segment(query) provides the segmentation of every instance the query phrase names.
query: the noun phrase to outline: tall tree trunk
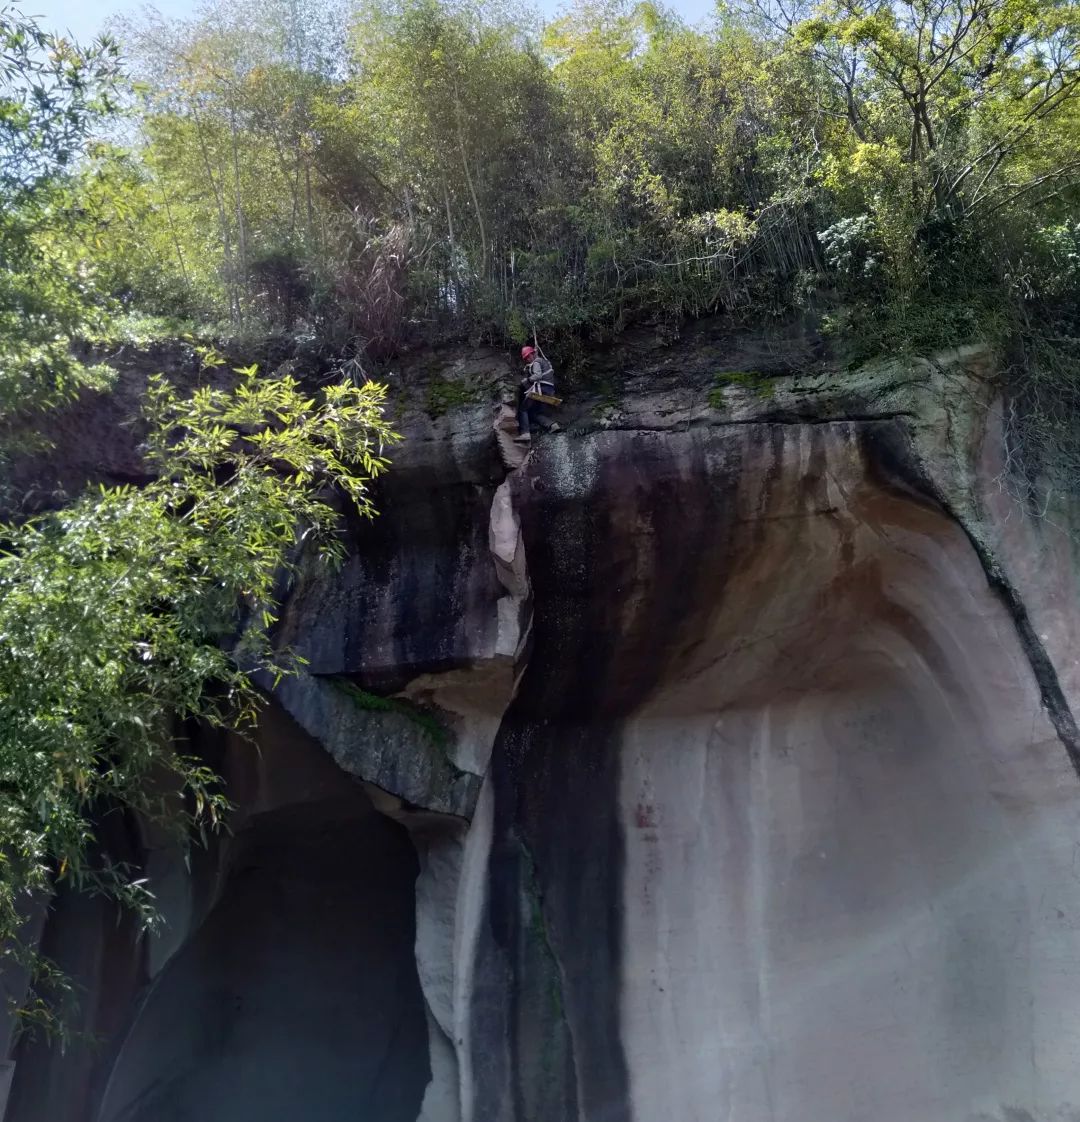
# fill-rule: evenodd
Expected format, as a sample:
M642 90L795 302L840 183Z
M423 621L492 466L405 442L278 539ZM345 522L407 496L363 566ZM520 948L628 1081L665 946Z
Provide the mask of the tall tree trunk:
M248 276L248 260L245 228L242 203L240 169L238 135L238 131L233 114L230 110L230 123L231 143L234 183L234 193L237 228L238 253L241 282L246 284Z
M167 218L168 227L176 250L179 266L185 285L190 286L190 279L186 267L181 245L169 202L168 194L160 180L156 180L160 192L162 197Z
M476 214L481 245L481 252L480 275L487 279L487 248L485 228L482 214L470 169L466 150L460 102L457 87L455 82L454 93L455 119L457 128L457 134L463 169L467 184Z
M233 257L232 246L223 186L218 183L211 164L201 117L193 100L191 107L199 143L199 150L211 189L217 204L222 235L223 257L226 266L227 278L226 282L229 298L230 314L235 324L239 327L243 321L237 284L236 267Z
M460 294L458 290L456 258L456 247L450 198L445 175L443 181L443 189L448 231L449 255L449 266L450 282L453 289L455 307L460 299Z

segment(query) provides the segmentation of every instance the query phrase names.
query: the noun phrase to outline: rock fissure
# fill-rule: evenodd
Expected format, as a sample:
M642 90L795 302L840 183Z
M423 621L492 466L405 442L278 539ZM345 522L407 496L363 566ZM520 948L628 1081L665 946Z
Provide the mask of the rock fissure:
M613 422L601 425L576 427L563 433L564 439L572 439L580 434L589 435L606 432L622 432L664 435L674 432L687 432L695 429L761 427L808 427L846 424L863 424L886 423L899 419L908 420L916 418L918 414L912 411L902 410L878 413L858 414L854 413L823 417L816 417L808 415L789 417L767 414L750 419L731 419L698 417L686 422L678 422L670 426L646 426Z
M1063 690L1053 661L1032 622L1023 597L1008 576L986 540L985 519L979 500L964 477L958 482L949 476L935 478L931 457L923 447L920 461L892 451L887 455L891 469L901 475L912 492L925 495L962 529L980 563L988 583L1007 610L1057 736L1079 778L1080 776L1080 728ZM962 462L966 455L955 446L959 438L951 410L944 409L942 419L944 430L940 439L950 449L952 462ZM987 403L968 393L962 379L959 384L970 406L980 414L987 412ZM917 438L909 433L905 442L919 455ZM937 368L944 379L956 377L946 366ZM1021 517L1023 512L1017 507L1016 516Z
M981 563L989 585L993 588L1005 606L1015 626L1017 635L1039 688L1043 704L1054 727L1057 736L1079 778L1080 776L1080 727L1066 697L1052 659L1032 622L1022 596L1004 573L1000 565L977 531L971 527L966 518L949 509L946 504L945 508L963 529Z

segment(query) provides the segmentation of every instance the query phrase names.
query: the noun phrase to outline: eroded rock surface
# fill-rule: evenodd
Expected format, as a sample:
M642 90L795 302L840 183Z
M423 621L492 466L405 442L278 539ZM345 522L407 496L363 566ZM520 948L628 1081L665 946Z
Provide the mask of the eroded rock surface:
M435 420L406 412L407 446L383 493L377 523L350 527L351 557L338 574L307 567L290 594L279 637L309 661L270 710L257 765L230 746L225 756L241 809L235 838L215 850L201 876L169 878L174 933L152 946L141 977L124 981L128 1012L104 1059L81 1059L85 1106L73 1113L70 1075L46 1098L45 1075L70 1072L31 1049L16 1058L16 1121L291 1118L448 1122L1062 1122L1080 1117L1080 858L1080 785L1076 776L1077 572L1064 528L1032 521L1001 486L1000 419L988 357L974 350L840 375L799 370L758 393L736 385L710 402L699 378L665 379L666 354L618 402L567 405L566 431L511 448L509 419L482 400Z

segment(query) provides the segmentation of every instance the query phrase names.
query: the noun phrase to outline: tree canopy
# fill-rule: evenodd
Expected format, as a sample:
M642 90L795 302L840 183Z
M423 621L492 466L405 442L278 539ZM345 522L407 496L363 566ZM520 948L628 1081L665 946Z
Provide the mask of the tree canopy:
M718 310L755 317L827 297L868 316L887 308L901 323L887 341L990 331L1019 291L1021 273L1045 295L1068 285L1061 254L1080 171L1076 153L1079 11L1065 0L742 0L720 4L710 27L691 28L658 4L582 0L548 26L527 9L444 0L368 0L350 6L303 0L246 6L206 0L189 21L138 20L117 29L140 85L133 177L143 197L129 218L137 251L107 268L111 290L145 307L306 334L378 360L408 335L476 334L520 340L538 323L549 331L608 336L635 319L673 319ZM912 316L948 294L956 314ZM864 335L883 338L877 322Z
M116 45L104 38L85 51L48 34L12 9L0 9L0 318L0 416L46 408L105 374L82 366L72 355L72 339L92 329L98 321L99 303L87 290L76 241L85 225L75 184L86 146L96 127L115 110L120 68Z

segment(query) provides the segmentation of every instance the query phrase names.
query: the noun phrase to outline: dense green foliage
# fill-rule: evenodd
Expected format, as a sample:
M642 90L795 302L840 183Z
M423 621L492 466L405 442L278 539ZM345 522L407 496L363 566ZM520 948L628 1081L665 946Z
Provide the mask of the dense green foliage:
M854 346L923 346L1010 331L1024 302L1075 300L1072 213L1076 201L1080 12L1064 0L827 0L820 4L744 0L721 6L711 29L691 29L653 3L581 2L546 28L526 11L445 0L369 0L351 7L313 0L236 4L208 0L187 23L137 22L120 32L144 85L137 113L140 135L126 188L142 199L127 218L137 252L99 262L110 290L156 310L294 331L374 358L388 353L405 334L472 333L518 341L539 324L549 333L607 336L637 318L669 320L721 309L757 318L814 304Z
M26 959L33 982L21 1012L24 1023L56 1028L55 1001L66 980L18 937L34 901L65 885L108 895L153 921L153 894L136 867L119 859L98 837L103 820L155 820L185 836L218 824L226 802L206 764L187 753L177 732L188 719L240 728L252 720L258 704L257 677L291 672L292 658L271 643L277 590L301 551L330 563L340 556L334 491L365 515L373 514L367 484L385 468L384 449L396 439L382 415L384 387L344 380L312 396L290 375L259 375L256 367L228 370L222 358L204 347L205 364L196 385L151 378L143 404L151 484L89 491L62 509L0 528L0 942L5 956ZM76 339L111 331L118 300L103 282L119 216L134 222L148 214L137 164L93 145L90 134L112 114L119 75L116 50L105 40L86 51L45 34L11 10L0 10L0 429L8 456L45 443L50 409L104 383L112 371L83 365L72 354Z
M337 514L319 491L328 481L339 485L364 513L372 511L365 484L385 466L382 448L392 438L380 416L381 386L331 385L317 403L290 378L259 378L251 367L230 390L205 386L186 399L160 377L151 384L145 409L152 424L149 453L158 478L145 488L100 489L63 510L8 529L6 552L0 556L0 884L0 937L9 937L18 926L22 894L47 888L54 875L112 892L137 905L143 896L138 880L89 852L95 813L131 810L160 817L185 794L191 821L216 820L221 802L204 767L171 744L171 728L188 717L235 725L249 720L257 707L252 672L288 668L270 644L275 582L289 565L298 528L331 559L339 547L333 536Z
M101 301L88 282L77 241L86 228L76 170L89 135L112 110L119 73L116 47L104 39L85 52L51 37L10 9L0 9L0 320L0 417L40 410L72 395L81 385L101 381L107 372L84 367L71 356L71 340L100 324Z

